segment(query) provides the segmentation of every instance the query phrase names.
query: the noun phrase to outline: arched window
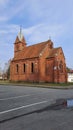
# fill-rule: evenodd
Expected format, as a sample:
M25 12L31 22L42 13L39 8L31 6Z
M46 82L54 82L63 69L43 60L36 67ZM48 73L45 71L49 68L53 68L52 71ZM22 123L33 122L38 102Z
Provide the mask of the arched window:
M16 66L16 71L18 74L19 68L18 63Z
M25 74L26 70L26 64L24 62L23 67L23 71Z
M33 74L34 70L34 63L31 63L31 71Z

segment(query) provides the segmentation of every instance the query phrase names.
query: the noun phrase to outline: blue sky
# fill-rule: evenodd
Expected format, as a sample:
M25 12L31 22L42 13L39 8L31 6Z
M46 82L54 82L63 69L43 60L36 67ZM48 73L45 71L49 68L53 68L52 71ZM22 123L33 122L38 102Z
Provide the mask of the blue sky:
M17 36L20 29L20 25L22 26L22 30L27 43L29 45L44 41L48 40L50 36L54 44L54 47L58 47L61 46L64 52L65 57L67 66L73 69L73 29L73 0L0 0L0 67L2 67L3 68L5 63L8 62L9 59L13 58L14 54L14 44L16 36Z

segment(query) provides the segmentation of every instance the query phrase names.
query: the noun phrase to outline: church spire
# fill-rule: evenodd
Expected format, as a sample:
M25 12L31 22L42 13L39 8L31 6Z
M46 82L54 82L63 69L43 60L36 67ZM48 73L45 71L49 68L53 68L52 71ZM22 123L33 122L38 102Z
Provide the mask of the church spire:
M18 33L18 37L21 42L23 38L24 37L22 33L22 27L20 25L20 32Z
M22 26L20 24L20 37L21 39L22 31Z
M22 32L22 27L20 25L20 29L15 41L15 43L21 43L21 42L25 44L26 46L26 42L24 36Z

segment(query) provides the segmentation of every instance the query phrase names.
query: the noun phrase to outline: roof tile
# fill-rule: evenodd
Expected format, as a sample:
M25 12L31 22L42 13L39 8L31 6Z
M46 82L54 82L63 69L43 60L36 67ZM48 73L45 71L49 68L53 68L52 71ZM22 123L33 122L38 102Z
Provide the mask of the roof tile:
M22 59L26 59L30 58L39 57L39 55L44 48L45 48L47 44L50 44L49 40L48 42L46 42L48 41L36 44L29 46L25 47L22 51L18 52L16 56L14 58L15 60Z

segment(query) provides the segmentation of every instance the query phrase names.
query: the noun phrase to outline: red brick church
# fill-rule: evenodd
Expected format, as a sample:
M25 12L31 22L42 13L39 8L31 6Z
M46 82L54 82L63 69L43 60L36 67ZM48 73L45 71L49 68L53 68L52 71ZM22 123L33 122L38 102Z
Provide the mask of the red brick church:
M66 82L67 80L66 66L65 59L63 51L61 47L55 48L53 46L53 42L50 40L39 43L29 46L27 46L24 36L23 37L21 30L20 32L16 38L14 45L14 57L11 62L10 67L10 80L15 81L20 81L37 82L48 82L59 83Z

